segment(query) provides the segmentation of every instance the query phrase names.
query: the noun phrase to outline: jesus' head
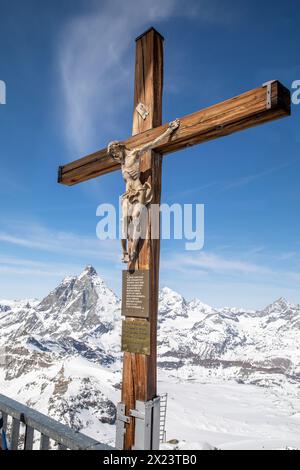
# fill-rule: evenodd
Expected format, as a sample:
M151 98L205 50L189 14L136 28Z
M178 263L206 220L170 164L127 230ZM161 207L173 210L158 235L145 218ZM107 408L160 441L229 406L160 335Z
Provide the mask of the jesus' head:
M121 142L117 141L113 141L108 145L107 150L108 155L114 160L122 164L125 160L125 152L126 148L124 144Z

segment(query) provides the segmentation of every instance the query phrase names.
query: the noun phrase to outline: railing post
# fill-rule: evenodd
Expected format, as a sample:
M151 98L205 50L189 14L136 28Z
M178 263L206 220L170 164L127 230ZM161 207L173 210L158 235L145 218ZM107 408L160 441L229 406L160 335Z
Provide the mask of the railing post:
M24 450L32 450L33 446L34 433L34 429L31 427L27 425L26 428L25 437Z
M49 437L43 434L41 434L40 446L40 450L49 450L49 444L50 440Z
M16 418L13 418L12 424L11 439L11 450L18 450L19 437L20 427L20 419Z

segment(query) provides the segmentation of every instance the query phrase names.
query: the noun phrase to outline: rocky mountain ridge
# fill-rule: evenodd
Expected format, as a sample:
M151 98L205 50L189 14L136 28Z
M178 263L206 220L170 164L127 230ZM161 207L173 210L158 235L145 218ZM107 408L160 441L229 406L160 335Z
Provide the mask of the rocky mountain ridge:
M3 392L79 429L92 429L96 438L98 432L106 434L109 442L115 417L115 403L119 400L121 373L120 333L121 317L120 300L97 274L93 267L88 266L79 277L68 277L43 300L0 301L0 345L1 349L0 374L0 385ZM229 308L217 309L207 305L196 299L189 302L181 295L165 287L159 292L158 361L160 370L182 381L234 380L239 383L255 384L264 387L281 387L285 393L297 393L300 379L300 306L291 304L284 298L279 299L261 311L250 311Z

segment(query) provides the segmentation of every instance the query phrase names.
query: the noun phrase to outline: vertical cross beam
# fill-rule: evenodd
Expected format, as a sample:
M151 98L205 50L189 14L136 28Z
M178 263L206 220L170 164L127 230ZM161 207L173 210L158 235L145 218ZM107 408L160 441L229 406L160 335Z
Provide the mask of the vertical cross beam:
M136 264L136 269L150 270L150 334L151 354L148 356L124 352L122 392L122 400L126 408L126 415L129 416L129 409L135 409L136 400L145 401L153 399L157 394L157 324L159 277L160 245L160 239L151 240L151 228L154 223L151 219L157 211L152 216L149 210L148 218L147 239L142 241L139 252L139 257ZM155 29L151 28L136 40L135 84L134 93L133 134L134 135L161 125L162 121L163 62L163 38ZM162 156L149 150L141 159L141 183L147 182L152 186L153 192L152 204L160 204L161 196ZM134 442L134 419L130 417L130 422L126 424L125 449L132 449ZM139 103L143 104L149 113L145 119L139 114L136 108Z

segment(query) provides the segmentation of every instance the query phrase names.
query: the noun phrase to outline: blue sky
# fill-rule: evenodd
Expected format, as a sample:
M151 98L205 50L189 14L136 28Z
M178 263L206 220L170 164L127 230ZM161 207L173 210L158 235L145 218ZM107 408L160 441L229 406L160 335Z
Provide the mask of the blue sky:
M96 240L96 207L103 202L117 204L119 194L124 191L121 175L117 173L71 188L56 184L57 166L104 147L110 140L126 138L130 134L132 121L134 54L134 38L153 24L165 37L164 122L185 115L258 86L269 79L278 79L290 88L293 80L300 80L299 27L299 1L256 1L186 0L185 5L179 0L126 1L54 0L48 2L0 0L0 79L7 83L7 105L0 105L0 298L43 297L66 275L79 273L88 264L93 264L112 288L119 291L121 278L120 248L118 242ZM232 305L259 308L282 296L300 304L300 225L299 216L300 184L299 128L300 108L293 105L293 117L256 128L166 157L163 172L163 201L167 203L205 203L205 248L200 252L185 252L184 241L162 241L161 283L177 290L189 298L196 297L215 306Z

